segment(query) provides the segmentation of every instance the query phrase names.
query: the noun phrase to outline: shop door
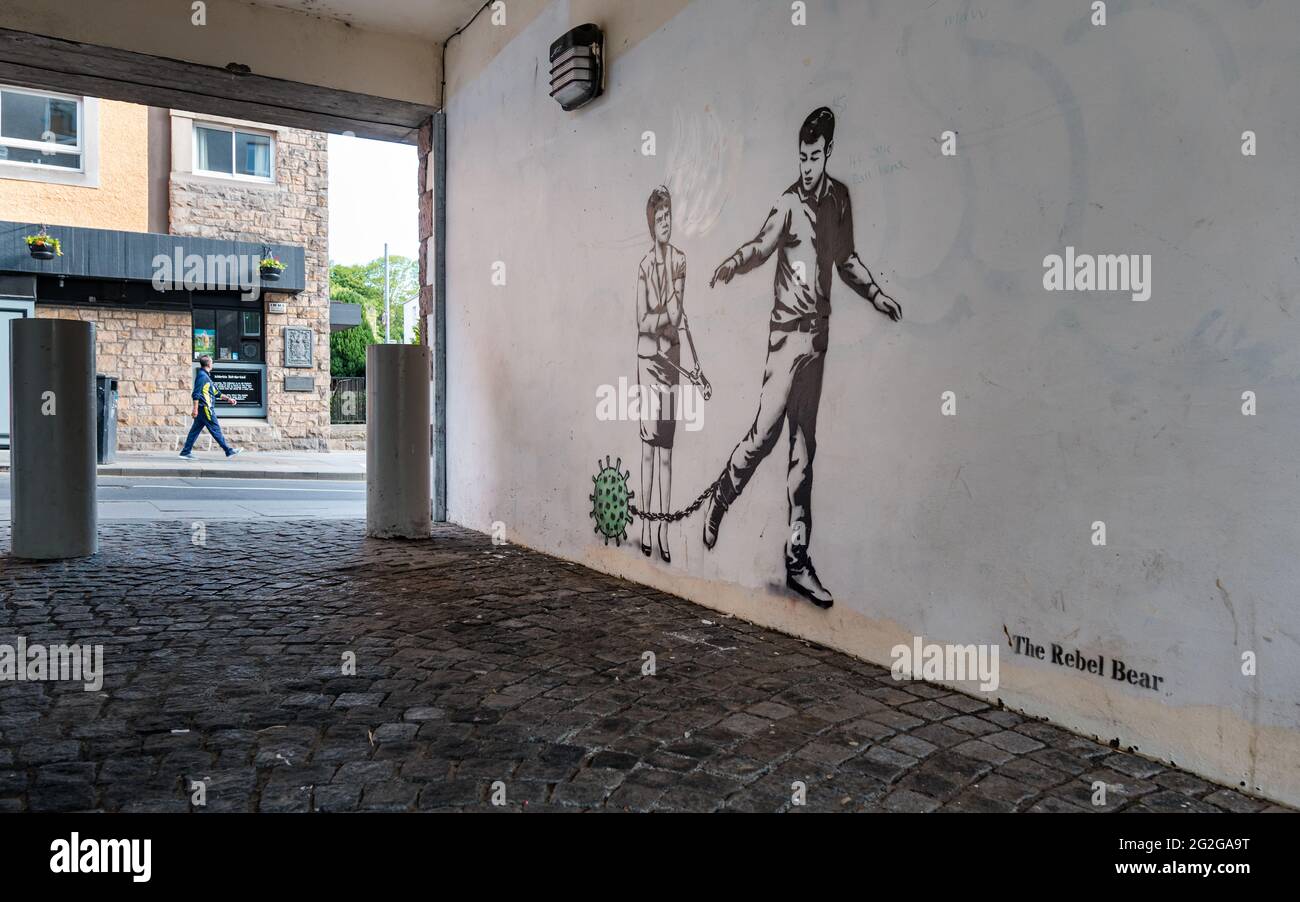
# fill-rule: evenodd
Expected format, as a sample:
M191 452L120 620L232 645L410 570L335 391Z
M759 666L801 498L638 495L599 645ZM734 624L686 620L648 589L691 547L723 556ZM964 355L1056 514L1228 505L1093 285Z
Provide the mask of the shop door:
M10 441L10 332L9 323L14 319L34 316L34 303L30 301L0 298L0 448L9 449Z

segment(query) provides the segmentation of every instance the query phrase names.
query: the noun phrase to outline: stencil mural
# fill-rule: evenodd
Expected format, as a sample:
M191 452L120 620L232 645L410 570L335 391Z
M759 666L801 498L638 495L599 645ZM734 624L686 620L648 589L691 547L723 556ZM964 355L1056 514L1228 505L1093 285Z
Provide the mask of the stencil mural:
M780 195L755 237L717 266L710 281L710 289L759 268L775 254L774 288L766 361L753 424L733 449L720 476L683 511L669 512L673 411L658 407L656 420L642 419L642 511L635 503L620 461L611 466L607 457L594 480L593 511L597 532L619 540L634 517L643 518L642 551L649 556L650 523L658 521L661 557L669 559L664 528L704 507L703 544L714 549L725 515L786 429L789 443L787 490L789 533L784 552L787 588L822 608L830 608L834 598L819 579L811 559L813 462L816 454L816 428L830 321L832 274L894 322L901 318L901 306L881 289L855 250L849 189L825 170L834 148L835 116L826 106L807 116L797 136L799 178ZM652 192L646 211L654 243L638 272L638 381L659 396L675 400L679 374L710 393L696 356L693 372L681 369L678 336L686 322L682 306L686 274L684 255L671 245L671 201L665 188ZM652 491L657 459L660 492L656 511Z
M639 265L636 285L637 345L637 396L641 402L640 430L642 443L641 492L648 512L654 512L656 497L660 514L670 511L672 454L678 416L679 376L684 375L694 384L707 387L685 316L684 307L686 272L686 256L669 242L672 231L671 195L666 187L660 186L651 193L646 205L646 216L653 244ZM659 554L665 563L671 562L668 537L669 520L663 519L658 522L657 539ZM694 359L693 371L682 370L680 336L685 333ZM647 556L652 556L649 519L644 519L640 550ZM659 488L655 493L656 474Z

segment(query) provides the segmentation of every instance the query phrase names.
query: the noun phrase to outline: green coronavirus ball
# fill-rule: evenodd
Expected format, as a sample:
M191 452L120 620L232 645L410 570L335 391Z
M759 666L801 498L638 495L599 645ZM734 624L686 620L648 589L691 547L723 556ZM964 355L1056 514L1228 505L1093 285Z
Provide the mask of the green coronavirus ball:
M598 461L599 470L593 478L594 489L589 499L592 503L591 517L595 520L595 532L604 536L606 544L613 538L618 545L626 536L626 528L632 521L630 502L633 494L628 487L629 472L621 472L621 459L611 466L608 456L603 464Z

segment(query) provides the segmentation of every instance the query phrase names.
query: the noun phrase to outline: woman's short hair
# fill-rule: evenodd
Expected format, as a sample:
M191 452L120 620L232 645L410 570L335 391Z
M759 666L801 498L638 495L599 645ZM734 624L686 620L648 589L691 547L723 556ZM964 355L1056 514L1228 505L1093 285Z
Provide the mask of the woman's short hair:
M647 202L646 212L649 229L652 239L655 234L655 217L659 207L667 207L671 213L671 198L670 193L666 186L661 185L655 188L651 193Z

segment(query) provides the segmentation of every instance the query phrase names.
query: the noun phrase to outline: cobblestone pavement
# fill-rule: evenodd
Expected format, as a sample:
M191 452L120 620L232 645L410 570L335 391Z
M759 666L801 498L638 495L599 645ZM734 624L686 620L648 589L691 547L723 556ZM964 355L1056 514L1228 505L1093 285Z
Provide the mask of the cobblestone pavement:
M361 523L208 523L201 548L188 522L101 525L101 554L86 561L39 565L0 557L0 644L68 642L104 645L104 687L97 693L69 683L0 682L0 810L192 811L192 781L204 781L207 811L490 810L495 781L503 783L507 810L783 811L792 809L792 783L803 782L811 811L1254 811L1270 807L1241 793L930 684L894 682L886 669L709 611L689 602L454 527L439 527L432 542L367 541ZM1098 779L1108 785L1105 806L1090 803ZM644 652L654 652L657 674L642 676ZM346 652L355 652L356 675L341 673ZM8 548L8 526L0 527L0 548Z

